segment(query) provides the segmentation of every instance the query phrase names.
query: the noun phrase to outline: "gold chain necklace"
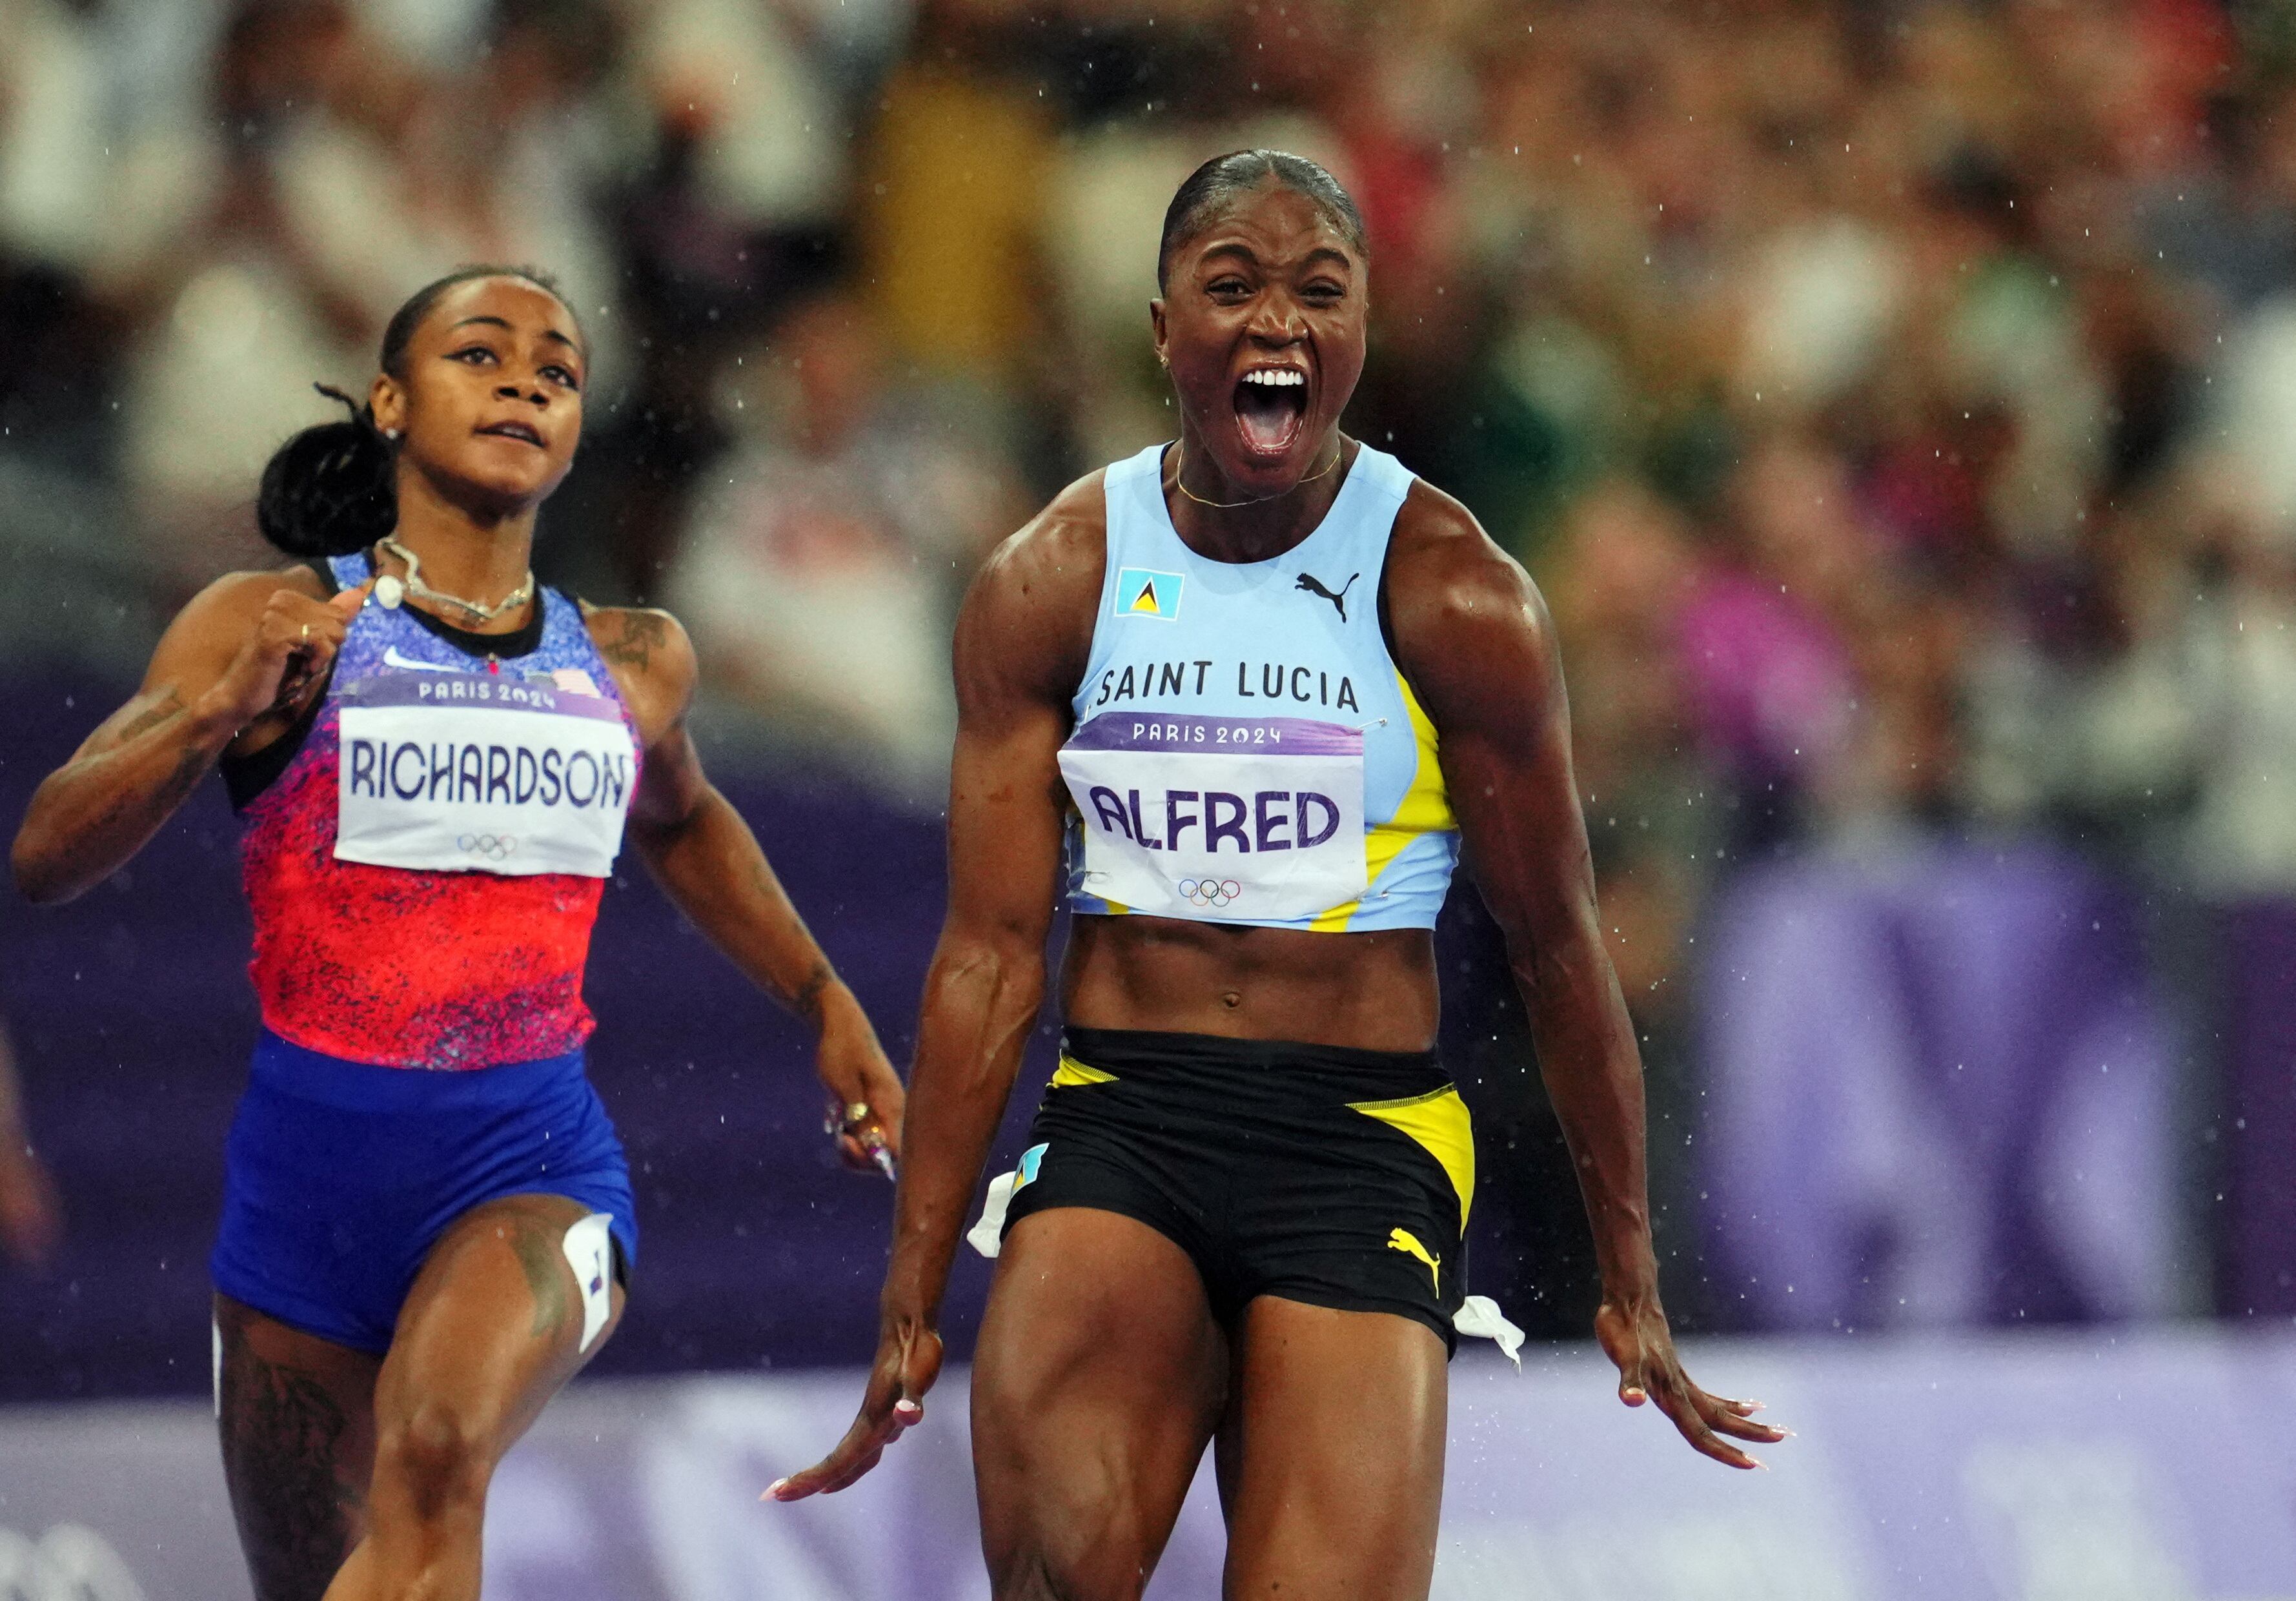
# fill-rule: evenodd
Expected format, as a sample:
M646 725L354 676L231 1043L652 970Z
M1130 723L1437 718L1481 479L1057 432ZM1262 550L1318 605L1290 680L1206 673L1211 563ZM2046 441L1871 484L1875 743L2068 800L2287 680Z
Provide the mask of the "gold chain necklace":
M530 567L521 585L501 601L489 607L433 587L422 580L417 556L394 538L387 536L377 541L376 549L398 560L406 569L403 579L387 573L377 579L375 596L384 607L395 609L405 596L451 606L483 626L529 601L532 595L536 580Z
M1234 509L1265 503L1289 494L1307 484L1316 480L1336 470L1344 456L1344 440L1337 442L1333 462L1324 468L1304 477L1291 489L1267 497L1255 497L1231 503L1214 502L1188 489L1181 475L1184 467L1183 445L1176 439L1173 448L1176 466L1174 486L1187 498L1211 509Z

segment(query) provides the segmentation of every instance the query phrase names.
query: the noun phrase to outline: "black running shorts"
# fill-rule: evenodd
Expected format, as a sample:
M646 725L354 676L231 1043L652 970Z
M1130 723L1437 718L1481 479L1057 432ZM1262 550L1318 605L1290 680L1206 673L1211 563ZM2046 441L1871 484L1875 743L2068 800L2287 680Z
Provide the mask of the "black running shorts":
M1174 1033L1069 1028L1059 1068L1034 1121L1004 1226L1052 1207L1090 1207L1134 1218L1171 1238L1197 1265L1217 1318L1231 1329L1250 1300L1265 1294L1339 1310L1387 1311L1423 1322L1456 1350L1453 1319L1465 1293L1464 1224L1474 1182L1470 1114L1432 1053L1398 1053Z

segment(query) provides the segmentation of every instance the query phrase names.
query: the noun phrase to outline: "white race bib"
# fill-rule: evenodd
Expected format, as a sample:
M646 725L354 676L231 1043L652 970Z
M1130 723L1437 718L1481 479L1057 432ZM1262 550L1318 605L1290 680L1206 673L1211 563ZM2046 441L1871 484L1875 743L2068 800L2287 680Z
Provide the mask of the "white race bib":
M1359 898L1367 887L1361 730L1342 725L1295 718L1236 718L1109 711L1080 727L1060 752L1060 768L1082 819L1083 891L1144 913L1201 920L1292 921L1309 918Z
M607 877L619 850L636 767L634 743L615 702L538 682L480 673L382 674L348 685L340 691L337 858L424 871L476 870L512 876L554 873Z

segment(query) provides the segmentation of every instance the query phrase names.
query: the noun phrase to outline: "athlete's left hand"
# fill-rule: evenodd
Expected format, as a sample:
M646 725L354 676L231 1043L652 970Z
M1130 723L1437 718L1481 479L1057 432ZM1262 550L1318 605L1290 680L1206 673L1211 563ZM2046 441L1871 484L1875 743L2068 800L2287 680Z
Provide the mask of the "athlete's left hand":
M906 1092L885 1055L866 1014L849 991L840 986L824 998L822 1029L816 1053L816 1071L830 1096L830 1126L841 1160L848 1168L895 1177L900 1149Z
M1619 1396L1627 1406L1640 1407L1652 1399L1696 1450L1729 1466L1750 1469L1765 1466L1720 1436L1754 1442L1775 1443L1789 1437L1790 1431L1751 1420L1761 1403L1710 1396L1689 1379L1679 1361L1663 1310L1653 1297L1629 1304L1607 1295L1595 1318L1595 1334L1604 1351L1620 1372Z

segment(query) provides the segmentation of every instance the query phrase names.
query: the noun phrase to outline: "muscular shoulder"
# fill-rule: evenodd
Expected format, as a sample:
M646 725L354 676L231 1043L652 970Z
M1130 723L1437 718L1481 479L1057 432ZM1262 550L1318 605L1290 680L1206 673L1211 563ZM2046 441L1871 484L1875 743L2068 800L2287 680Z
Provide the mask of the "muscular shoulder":
M1046 507L990 554L975 582L972 598L995 607L1059 607L1089 593L1084 614L1087 620L1098 596L1104 568L1106 518L1103 472L1095 472L1063 489Z
M682 718L691 700L697 676L697 661L691 642L683 626L668 612L652 608L585 606L585 623L648 743Z
M1496 698L1517 706L1545 707L1559 682L1551 621L1543 598L1526 571L1491 539L1464 505L1422 480L1415 481L1397 517L1385 578L1384 598L1398 664L1421 694L1439 727L1464 718L1479 718Z
M1067 698L1082 677L1104 572L1106 519L1103 473L1096 472L1070 485L1023 527L1003 542L984 562L966 598L959 623L956 654L959 694L993 684Z

